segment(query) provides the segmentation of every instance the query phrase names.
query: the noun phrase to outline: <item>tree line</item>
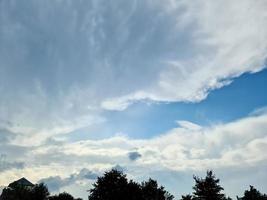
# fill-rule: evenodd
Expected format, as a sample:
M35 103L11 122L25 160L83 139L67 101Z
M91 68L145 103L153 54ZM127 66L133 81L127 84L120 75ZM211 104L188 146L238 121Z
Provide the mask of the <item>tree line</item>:
M132 180L128 180L126 176L123 172L113 169L112 170L105 172L103 176L98 177L92 188L88 191L89 193L88 200L173 200L174 196L167 191L164 187L158 184L156 180L150 179L141 183L136 182ZM50 194L46 185L42 183L33 185L32 187L25 186L14 183L3 189L0 200L83 200L80 198L75 198L71 195L65 192L55 195L50 195ZM191 194L182 195L180 200L232 200L231 198L226 196L223 192L223 187L219 184L220 180L216 178L212 171L208 171L205 178L194 176L193 177L195 184L192 188L193 190ZM251 185L250 188L244 192L243 197L236 197L236 200L267 200L267 195L260 192Z

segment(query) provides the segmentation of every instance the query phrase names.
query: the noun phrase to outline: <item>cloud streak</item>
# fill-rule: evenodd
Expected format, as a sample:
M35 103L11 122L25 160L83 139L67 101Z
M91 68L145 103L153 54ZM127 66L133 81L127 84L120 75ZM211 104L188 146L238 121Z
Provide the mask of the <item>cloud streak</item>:
M267 7L266 2L262 1L255 2L248 0L241 2L235 1L207 1L204 3L201 1L179 1L173 2L172 6L168 10L172 16L177 18L176 31L181 33L188 26L193 24L194 28L189 32L193 35L187 39L193 41L185 43L185 47L191 47L189 57L168 59L162 60L163 70L159 72L158 78L154 79L154 84L148 88L144 88L121 97L117 97L103 102L102 106L107 109L123 110L132 103L136 101L148 99L156 101L182 101L197 102L205 99L210 91L224 86L230 84L233 78L237 77L246 72L254 73L265 68L266 54L267 47L265 40L267 33L265 26L267 23L267 17L264 11ZM183 14L177 13L177 9L182 7L185 11ZM177 48L177 57L180 54Z
M252 73L263 69L266 56L267 19L265 10L267 6L264 0L256 1L246 0L241 2L237 1L195 1L140 1L136 0L131 3L120 0L111 3L93 1L71 1L67 3L63 1L46 2L36 1L28 1L24 3L16 1L1 1L0 62L0 91L2 95L0 102L0 120L8 121L13 125L7 124L2 127L18 133L23 144L28 145L33 142L26 139L29 135L41 135L44 140L52 135L71 132L78 129L90 126L102 120L101 113L107 110L123 110L136 101L182 102L197 102L205 99L210 91L230 84L233 79L247 72Z

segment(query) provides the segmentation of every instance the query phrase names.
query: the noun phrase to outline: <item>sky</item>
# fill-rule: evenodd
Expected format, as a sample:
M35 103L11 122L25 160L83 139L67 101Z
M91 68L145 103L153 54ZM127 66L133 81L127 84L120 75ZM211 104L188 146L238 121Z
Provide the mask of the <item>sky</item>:
M86 198L88 190L97 177L107 170L114 168L124 171L131 180L142 181L150 177L155 179L179 199L180 195L191 192L193 183L192 174L204 176L207 169L212 169L220 179L226 194L234 197L241 194L251 184L266 194L267 164L267 91L267 1L263 0L204 0L75 0L0 0L0 187L24 176L34 183L45 182L52 193L67 191L77 197Z

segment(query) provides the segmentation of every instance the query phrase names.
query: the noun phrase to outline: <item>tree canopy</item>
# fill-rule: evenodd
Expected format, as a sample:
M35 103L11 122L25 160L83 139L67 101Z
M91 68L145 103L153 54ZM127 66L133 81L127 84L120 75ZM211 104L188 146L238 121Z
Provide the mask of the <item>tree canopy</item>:
M58 194L59 195L50 196L47 186L42 183L31 186L31 187L23 185L18 184L15 182L11 184L6 188L5 189L4 188L0 197L0 200L83 200L81 199L76 199L71 195L65 192Z
M220 180L216 178L212 171L207 171L206 177L204 179L196 176L193 177L195 181L195 186L193 187L194 193L193 191L194 199L197 200L223 200L225 199L225 195L220 191L224 190L223 187L220 186L219 183Z
M113 169L113 170L106 172L103 176L98 178L96 182L93 184L93 188L89 190L90 194L89 195L89 200L126 200L124 199L131 200L172 200L174 197L161 186L158 186L157 181L150 179L146 181L141 184L137 183L132 180L128 181L125 174L117 170Z
M243 197L237 197L238 200L267 200L267 195L265 194L261 194L257 189L252 186L251 185L249 190L245 190L244 195Z
M182 195L181 200L193 200L193 196L190 194L186 194L188 195Z
M193 195L189 194L182 196L181 200L231 200L231 198L224 196L226 195L221 192L224 190L222 186L219 184L220 180L216 178L212 171L210 170L208 170L205 178L201 178L196 176L193 176L194 182L195 180L195 184L193 187Z
M163 186L159 185L157 181L150 178L146 181L139 183L132 180L128 180L126 175L122 172L115 169L105 172L103 176L98 177L89 192L88 200L173 200L174 196L167 191ZM73 197L72 195L65 192L54 195L51 196L46 185L42 183L34 185L24 178L22 178L17 181L10 183L8 187L4 188L0 196L0 200L81 200L83 199ZM193 190L191 194L182 195L180 200L232 200L223 193L224 188L220 184L220 180L214 175L212 171L207 171L205 178L201 178L196 176L193 176L195 183L192 188ZM245 190L242 197L236 196L237 200L267 200L267 195L260 192L254 186L250 186L249 190Z
M59 194L57 195L51 196L50 195L49 200L83 200L79 198L77 199L76 199L71 195L65 192Z
M49 192L46 186L42 183L38 184L37 184L32 187L29 187L17 184L13 184L9 185L9 187L3 189L0 199L3 200L47 200L49 195Z

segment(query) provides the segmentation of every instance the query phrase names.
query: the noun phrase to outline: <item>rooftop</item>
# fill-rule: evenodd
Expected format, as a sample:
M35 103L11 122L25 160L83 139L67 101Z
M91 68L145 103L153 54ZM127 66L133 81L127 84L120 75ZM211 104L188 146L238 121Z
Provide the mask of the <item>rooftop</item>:
M13 185L16 185L29 186L31 187L35 185L29 181L25 178L24 177L20 179L11 183L8 185L9 187Z

